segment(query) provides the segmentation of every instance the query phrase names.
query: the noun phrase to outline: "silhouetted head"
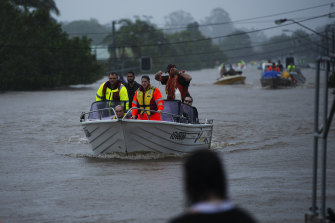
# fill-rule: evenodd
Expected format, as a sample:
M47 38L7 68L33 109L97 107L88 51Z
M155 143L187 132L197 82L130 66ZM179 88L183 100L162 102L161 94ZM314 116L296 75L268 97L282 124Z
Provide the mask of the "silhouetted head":
M215 197L215 198L223 200L227 198L226 180L224 170L220 160L216 153L209 150L197 150L189 156L186 160L184 164L184 177L186 196L187 194L188 205L194 204L198 202L205 201Z

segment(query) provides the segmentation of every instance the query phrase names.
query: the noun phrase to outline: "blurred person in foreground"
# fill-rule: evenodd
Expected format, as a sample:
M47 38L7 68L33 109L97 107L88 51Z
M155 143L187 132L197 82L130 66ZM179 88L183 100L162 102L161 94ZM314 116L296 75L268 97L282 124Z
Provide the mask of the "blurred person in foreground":
M175 65L171 64L169 64L166 69L166 73L168 73L168 75L162 76L163 72L162 71L158 71L155 75L155 79L160 82L161 82L162 85L166 85L165 89L166 91L167 99L170 100L175 100L176 96L176 89L178 89L180 93L182 101L184 101L185 97L189 95L188 87L192 78L190 75L185 73L185 71L181 71L177 69Z
M140 120L152 120L161 121L161 113L164 107L164 101L162 97L161 93L158 88L155 87L150 84L150 80L149 76L142 76L141 81L141 85L137 90L135 93L132 104L132 107L136 107L138 108L145 109L145 110L132 109L132 118L135 119L136 117Z
M186 212L179 216L172 219L169 223L210 223L215 222L238 223L252 223L256 222L250 214L238 207L229 200L227 194L227 185L224 169L219 158L216 153L209 150L197 150L190 155L186 160L184 164L184 187L186 194L188 208Z

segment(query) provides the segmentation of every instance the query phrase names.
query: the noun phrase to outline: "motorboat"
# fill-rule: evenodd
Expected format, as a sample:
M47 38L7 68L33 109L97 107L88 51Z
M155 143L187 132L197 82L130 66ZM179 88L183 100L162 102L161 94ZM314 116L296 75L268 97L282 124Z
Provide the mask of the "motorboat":
M217 79L217 80L214 84L218 85L222 85L237 84L244 84L245 82L246 77L239 74L235 74L237 75L225 75L222 77Z
M92 149L95 154L100 154L121 153L128 154L140 152L148 152L174 154L189 153L198 149L209 149L211 144L213 125L213 120L205 120L203 123L198 120L196 108L183 103L179 100L164 100L164 109L161 114L162 121L130 119L131 111L136 108L131 108L122 119L117 119L114 112L115 103L108 101L100 101L92 103L90 111L82 113L80 119L85 134ZM145 111L149 110L141 109Z
M304 84L306 80L304 76L302 74L299 69L295 72L289 72L285 70L281 73L280 73L276 71L265 71L262 75L261 79L260 79L262 87L274 88L291 87L295 87L295 86Z
M290 78L284 78L279 72L275 71L265 71L260 79L262 87L270 88L274 89L282 87L290 87L295 86L296 83Z

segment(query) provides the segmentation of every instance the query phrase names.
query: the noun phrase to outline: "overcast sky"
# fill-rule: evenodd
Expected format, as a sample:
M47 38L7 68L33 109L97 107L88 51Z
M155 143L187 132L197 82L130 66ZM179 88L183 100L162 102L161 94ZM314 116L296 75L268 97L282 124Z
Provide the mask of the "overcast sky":
M285 18L292 19L299 21L329 13L335 12L335 6L330 8L330 2L335 4L335 0L117 0L55 0L56 5L60 11L61 15L55 18L59 21L66 22L77 20L88 20L92 18L97 19L100 24L106 24L112 21L127 18L133 19L136 16L152 16L152 22L162 28L165 23L164 17L175 11L182 10L191 14L195 20L199 22L209 15L212 9L219 7L229 13L230 17L233 22L243 19L248 19L250 20L233 24L238 28L260 29L275 26L274 19ZM302 22L302 24L310 28L314 29L318 26L324 25L330 22L335 22L335 18L330 18L325 17ZM295 25L284 26L264 32L268 35L276 35L281 33L283 29L293 30L299 28L304 29ZM278 15L276 16L261 18L253 20L253 18L270 15ZM286 13L295 10L300 10L302 11L291 13ZM300 9L313 8L314 9L302 10Z

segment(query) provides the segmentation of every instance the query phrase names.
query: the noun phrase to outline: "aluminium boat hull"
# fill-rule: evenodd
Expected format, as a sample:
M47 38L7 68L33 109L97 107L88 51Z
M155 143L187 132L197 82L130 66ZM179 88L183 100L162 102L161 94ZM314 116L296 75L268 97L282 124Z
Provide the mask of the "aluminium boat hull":
M85 134L92 149L95 154L122 153L145 152L152 152L173 154L180 153L189 153L198 149L209 149L211 144L213 123L203 124L178 123L163 121L137 120L130 119L116 120L88 120L83 121L82 123Z

